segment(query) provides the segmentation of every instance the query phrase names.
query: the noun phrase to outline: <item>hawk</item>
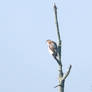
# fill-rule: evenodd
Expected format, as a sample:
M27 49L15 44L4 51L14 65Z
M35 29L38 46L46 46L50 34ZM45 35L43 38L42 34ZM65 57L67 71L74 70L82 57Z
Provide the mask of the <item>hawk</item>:
M47 40L48 49L50 54L55 58L56 58L57 54L57 45L54 41L50 40Z

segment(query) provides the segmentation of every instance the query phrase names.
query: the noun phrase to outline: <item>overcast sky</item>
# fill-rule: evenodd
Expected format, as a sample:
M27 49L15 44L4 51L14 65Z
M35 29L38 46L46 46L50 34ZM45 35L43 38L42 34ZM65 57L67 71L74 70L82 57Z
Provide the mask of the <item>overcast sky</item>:
M58 92L58 89L52 88L57 85L58 81L58 66L56 62L48 52L46 41L47 39L51 39L57 42L56 28L54 20L53 2L54 3L55 1L58 8L58 14L59 24L62 42L62 55L63 71L66 72L70 64L72 64L72 69L69 75L66 80L65 85L65 92L92 92L92 0L39 0L1 0L0 3L0 92Z

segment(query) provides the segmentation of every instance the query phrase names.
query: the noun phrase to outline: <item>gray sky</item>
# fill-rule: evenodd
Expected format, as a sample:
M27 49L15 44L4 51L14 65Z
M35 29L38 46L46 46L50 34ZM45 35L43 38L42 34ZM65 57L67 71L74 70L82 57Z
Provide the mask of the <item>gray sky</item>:
M58 88L54 89L53 87L57 85L58 81L58 66L54 59L49 55L46 42L47 39L51 39L55 41L57 40L56 29L56 27L54 21L53 0L38 0L40 1L34 0L1 0L0 3L0 92L44 92L57 92ZM55 0L56 4L58 8L58 16L61 35L62 43L62 57L63 69L65 73L71 63L73 67L70 74L66 80L65 85L65 92L92 92L92 0Z

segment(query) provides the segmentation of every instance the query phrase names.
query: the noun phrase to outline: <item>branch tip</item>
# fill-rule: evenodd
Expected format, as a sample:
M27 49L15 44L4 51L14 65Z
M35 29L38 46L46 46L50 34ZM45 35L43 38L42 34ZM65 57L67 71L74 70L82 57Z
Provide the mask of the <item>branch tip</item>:
M69 68L72 68L72 65L70 64Z
M55 3L54 4L54 8L57 9L57 7Z

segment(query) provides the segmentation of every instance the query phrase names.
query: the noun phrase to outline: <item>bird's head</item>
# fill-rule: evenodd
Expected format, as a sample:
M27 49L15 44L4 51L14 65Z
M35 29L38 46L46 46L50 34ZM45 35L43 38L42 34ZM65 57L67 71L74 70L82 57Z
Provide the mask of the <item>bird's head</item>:
M53 41L50 40L46 40L46 41L48 45Z

